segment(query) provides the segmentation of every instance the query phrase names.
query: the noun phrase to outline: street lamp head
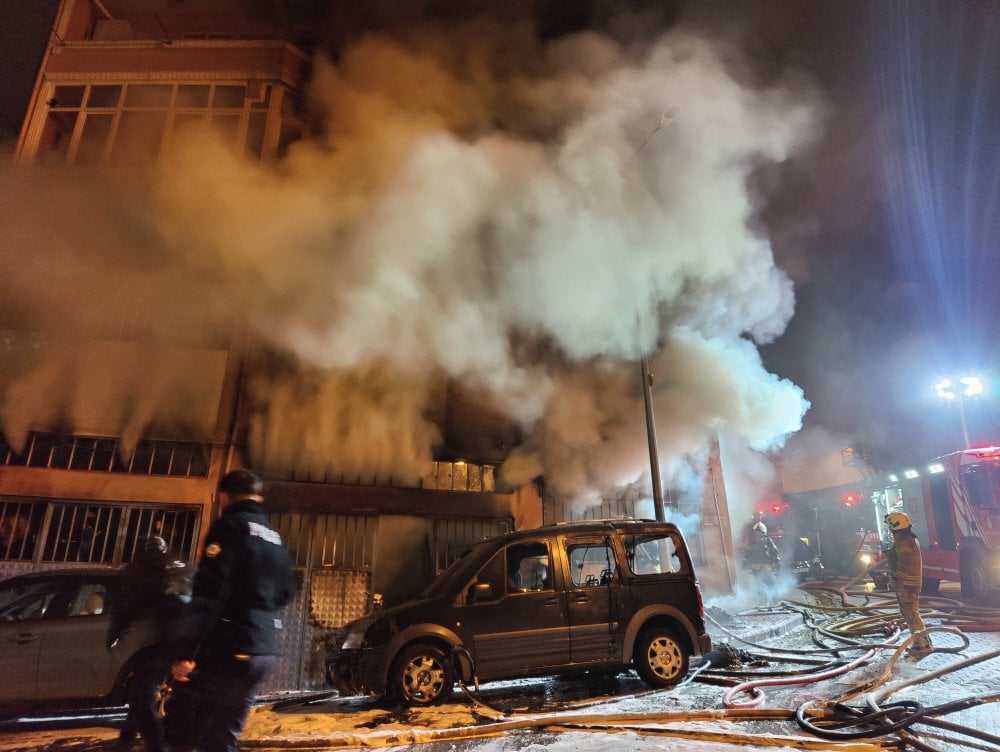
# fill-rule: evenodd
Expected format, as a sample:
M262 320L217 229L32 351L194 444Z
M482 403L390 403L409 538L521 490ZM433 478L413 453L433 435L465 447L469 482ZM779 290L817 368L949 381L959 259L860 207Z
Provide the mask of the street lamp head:
M966 396L975 396L983 393L984 389L982 381L978 376L965 376L958 379L965 387L962 393Z
M952 400L956 398L956 393L954 389L954 385L951 379L945 378L937 382L934 386L937 396L944 399Z

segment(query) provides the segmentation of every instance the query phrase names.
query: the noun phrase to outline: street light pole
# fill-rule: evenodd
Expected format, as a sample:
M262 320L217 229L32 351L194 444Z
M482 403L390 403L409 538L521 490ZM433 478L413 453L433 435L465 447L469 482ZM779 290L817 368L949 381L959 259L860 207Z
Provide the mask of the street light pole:
M659 466L655 425L652 404L652 388L653 376L649 368L648 356L644 354L641 357L641 369L647 433L650 461L650 470L653 494L655 519L661 522L665 520L665 516Z
M964 407L964 400L961 394L958 394L957 401L963 435L965 449L970 449L971 445Z

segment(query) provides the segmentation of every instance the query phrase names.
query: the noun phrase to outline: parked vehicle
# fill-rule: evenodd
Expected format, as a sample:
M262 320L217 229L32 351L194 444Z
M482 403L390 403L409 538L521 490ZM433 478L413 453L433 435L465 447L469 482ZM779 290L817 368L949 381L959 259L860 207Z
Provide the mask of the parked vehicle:
M105 702L121 704L124 685L155 634L149 621L138 621L127 630L113 649L106 645L110 614L124 581L121 571L106 569L75 569L40 572L18 576L0 582L0 708L7 715L29 704L33 707L56 702Z
M327 680L343 694L386 694L405 705L434 705L446 700L456 679L466 683L590 670L626 670L631 664L650 687L670 687L687 675L690 657L710 651L711 641L705 631L702 596L683 536L674 524L642 520L611 520L564 524L505 534L477 543L432 582L416 599L353 621L336 632L327 652Z

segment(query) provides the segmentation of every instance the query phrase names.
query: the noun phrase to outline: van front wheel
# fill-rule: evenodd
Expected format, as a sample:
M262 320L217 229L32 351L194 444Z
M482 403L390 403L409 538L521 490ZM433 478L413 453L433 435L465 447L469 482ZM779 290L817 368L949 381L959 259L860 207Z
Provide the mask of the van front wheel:
M687 647L674 631L665 627L652 627L643 631L637 640L633 656L634 665L639 675L646 684L654 688L661 688L673 686L680 682L688 672L689 656Z
M388 683L390 694L404 706L428 706L441 704L450 695L454 681L452 668L443 651L431 645L419 644L408 647L401 651L393 664Z

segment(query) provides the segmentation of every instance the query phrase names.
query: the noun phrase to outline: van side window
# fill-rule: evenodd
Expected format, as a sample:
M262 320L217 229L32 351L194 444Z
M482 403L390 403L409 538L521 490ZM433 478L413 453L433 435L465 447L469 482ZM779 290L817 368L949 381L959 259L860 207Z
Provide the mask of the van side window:
M641 535L628 535L623 538L629 568L636 576L683 572L686 564L679 553L677 542L671 533L657 533Z
M609 541L573 544L567 545L567 554L569 559L572 582L575 587L592 587L606 585L613 582L615 569L615 555Z
M547 544L540 542L514 544L507 547L507 592L519 592L549 590L553 589L551 578L551 559Z

